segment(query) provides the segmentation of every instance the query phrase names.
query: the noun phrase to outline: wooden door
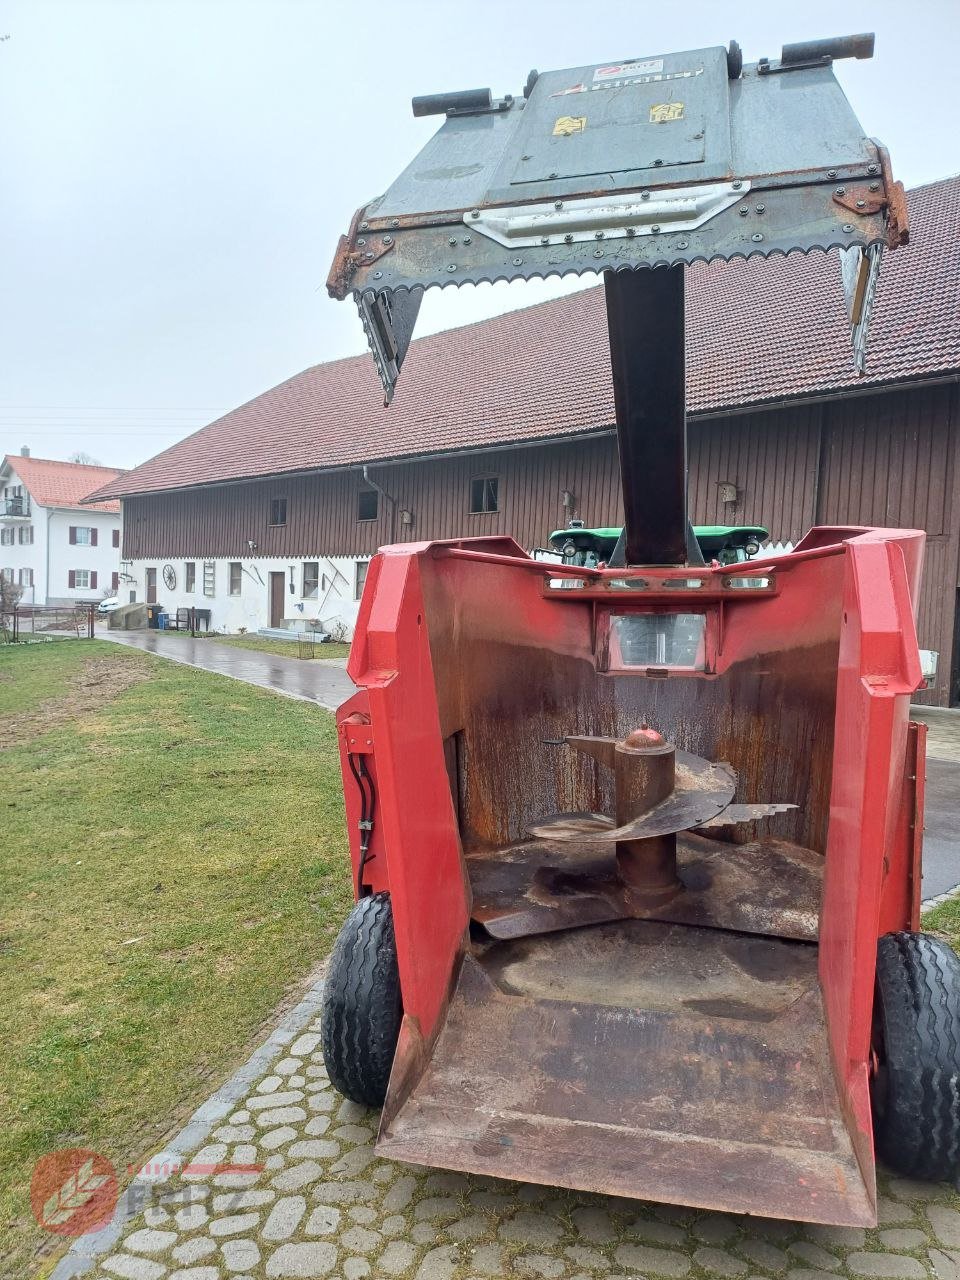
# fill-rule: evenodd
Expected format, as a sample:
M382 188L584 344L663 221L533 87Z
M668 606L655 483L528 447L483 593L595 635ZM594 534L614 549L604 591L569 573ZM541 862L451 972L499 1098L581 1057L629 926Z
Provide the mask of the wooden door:
M269 589L270 627L282 627L284 614L284 596L285 576L283 572L271 572L269 576L270 580Z
M157 572L156 568L146 568L146 603L153 604L157 603Z

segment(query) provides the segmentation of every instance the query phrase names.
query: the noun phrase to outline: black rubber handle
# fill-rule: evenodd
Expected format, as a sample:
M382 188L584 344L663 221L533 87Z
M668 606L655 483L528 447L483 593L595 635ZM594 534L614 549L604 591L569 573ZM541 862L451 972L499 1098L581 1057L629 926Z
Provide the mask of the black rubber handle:
M816 61L824 58L839 59L855 58L864 59L873 57L875 42L875 33L864 33L843 37L838 37L794 43L782 46L781 64L790 64Z
M445 114L451 110L478 111L488 109L492 106L492 94L489 88L417 96L412 99L412 110L415 117Z

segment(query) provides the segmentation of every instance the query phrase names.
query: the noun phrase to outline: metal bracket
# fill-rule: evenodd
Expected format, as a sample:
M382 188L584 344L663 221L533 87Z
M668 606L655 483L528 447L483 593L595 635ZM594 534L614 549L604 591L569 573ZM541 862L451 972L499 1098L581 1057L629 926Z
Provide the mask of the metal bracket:
M888 203L886 195L881 184L877 182L872 184L877 190L871 190L869 186L838 187L832 197L834 203L856 215L874 215L884 209Z

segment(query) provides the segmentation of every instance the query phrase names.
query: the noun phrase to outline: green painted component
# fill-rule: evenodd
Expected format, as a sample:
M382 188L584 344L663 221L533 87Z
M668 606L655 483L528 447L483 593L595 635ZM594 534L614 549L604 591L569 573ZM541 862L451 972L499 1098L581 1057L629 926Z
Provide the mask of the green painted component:
M762 543L769 535L768 530L760 526L732 526L713 525L709 526L694 526L693 531L702 552L707 556L720 558L726 553L724 563L738 560L737 552L750 538ZM565 544L572 543L578 553L592 553L599 560L608 560L613 551L622 530L618 527L602 527L598 528L571 528L556 530L549 536L549 543L556 550L560 551Z

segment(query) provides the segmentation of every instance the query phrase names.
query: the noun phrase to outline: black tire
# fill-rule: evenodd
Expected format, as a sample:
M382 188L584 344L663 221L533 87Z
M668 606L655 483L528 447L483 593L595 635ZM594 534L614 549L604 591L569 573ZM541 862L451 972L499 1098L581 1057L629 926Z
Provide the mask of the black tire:
M360 899L344 923L334 946L325 982L322 1010L322 1050L327 1072L335 1088L357 1103L379 1108L384 1102L402 1020L402 1005L390 895L381 893Z
M902 932L882 936L878 943L874 1024L875 1074L871 1085L877 1153L891 1169L905 1176L932 1181L953 1180L960 1167L960 960L947 944L927 934Z

